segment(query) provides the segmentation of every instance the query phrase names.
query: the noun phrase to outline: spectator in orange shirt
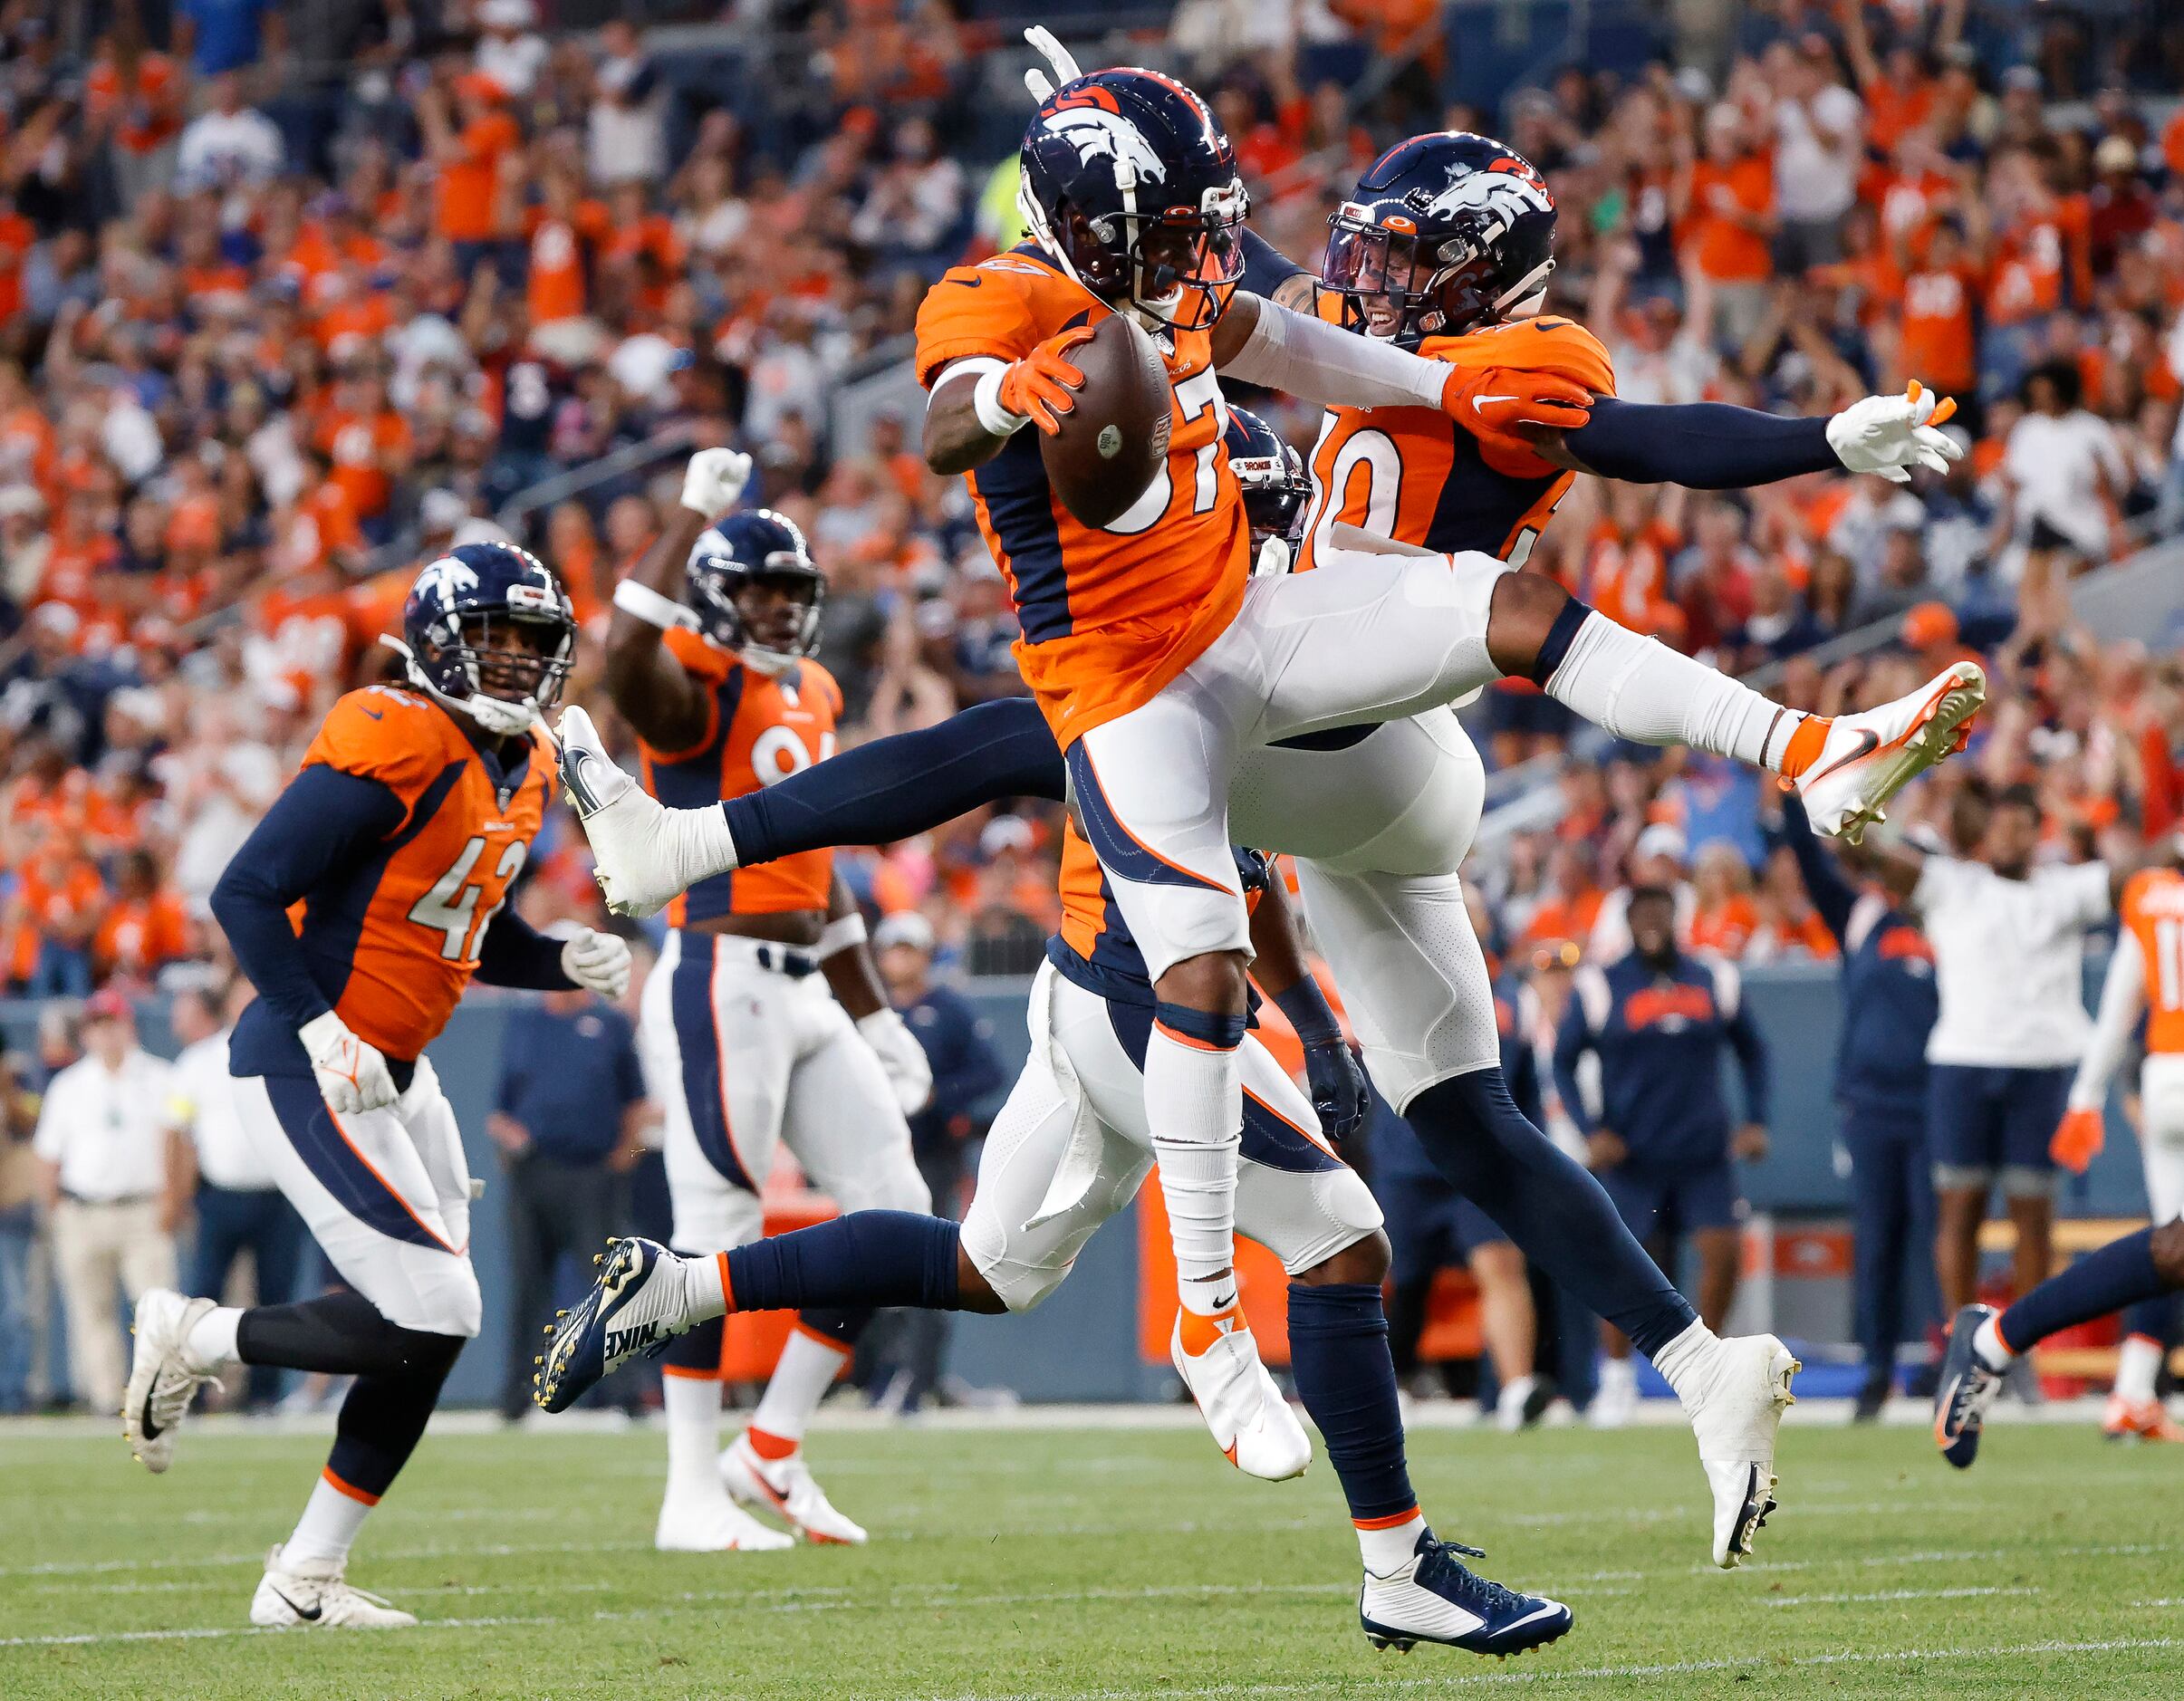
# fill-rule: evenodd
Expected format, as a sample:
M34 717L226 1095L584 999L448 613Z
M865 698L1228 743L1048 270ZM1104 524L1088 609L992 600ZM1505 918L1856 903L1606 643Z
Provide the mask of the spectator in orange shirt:
M1592 932L1605 897L1598 881L1592 850L1587 842L1566 840L1557 844L1550 856L1541 899L1532 910L1518 941L1526 945L1558 939L1585 939Z
M354 369L336 383L331 407L314 434L315 445L330 462L332 479L347 496L351 509L368 537L383 535L387 529L384 520L396 477L406 468L410 442L409 427L389 403L385 380L369 367Z
M526 303L532 329L581 317L585 312L589 297L589 272L598 248L612 235L612 224L602 203L583 197L575 174L563 168L550 167L541 185L541 204L530 210Z
M37 241L36 228L16 210L13 196L0 193L0 331L4 331L24 307L21 278L24 263Z
M1735 106L1722 101L1709 110L1705 122L1705 156L1693 162L1675 188L1685 263L1713 284L1716 334L1739 346L1750 337L1766 310L1768 283L1774 272L1770 242L1776 226L1774 169L1770 154L1751 145L1743 116Z
M435 217L436 232L455 245L457 271L467 279L485 255L486 247L500 236L502 159L521 139L516 120L504 110L500 87L486 74L471 71L454 79L454 113L450 114L447 94L436 85L419 97L417 109L428 155L438 171Z
M179 895L163 883L158 860L147 850L134 850L121 856L115 870L115 889L92 941L94 966L101 981L117 975L139 981L150 981L162 966L188 955L188 926Z
M1710 952L1731 960L1741 956L1757 929L1760 918L1754 900L1752 873L1734 846L1718 840L1702 846L1694 862L1694 885L1698 896L1688 943L1693 951Z
M91 945L105 892L95 866L75 850L68 835L43 827L31 827L22 834L34 847L20 869L17 888L6 908L11 948L7 972L26 997L80 997L88 996L93 986Z
M1900 357L1891 388L1914 376L1931 388L1958 398L1960 408L1975 402L1977 387L1977 331L1975 313L1982 283L1957 221L1945 217L1932 226L1924 261L1907 272L1902 284Z

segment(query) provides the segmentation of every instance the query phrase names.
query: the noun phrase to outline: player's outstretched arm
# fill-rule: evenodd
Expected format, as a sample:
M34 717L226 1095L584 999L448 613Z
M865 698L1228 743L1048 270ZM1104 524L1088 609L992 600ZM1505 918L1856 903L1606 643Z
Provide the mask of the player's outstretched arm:
M1544 458L1558 466L1634 483L1666 483L1698 489L1741 489L1819 472L1871 472L1897 483L1908 482L1913 466L1944 473L1963 449L1938 428L1954 413L1954 404L1913 382L1901 397L1869 397L1833 416L1791 418L1726 404L1650 405L1602 398L1594 401L1589 420L1573 430L1525 434Z
M709 725L710 699L707 690L664 645L665 630L681 622L682 591L689 557L703 532L733 507L749 474L749 457L725 448L712 448L694 454L687 470L682 495L665 530L617 591L605 649L605 677L611 701L644 740L659 751L684 751L705 741Z
M1329 1141L1338 1145L1354 1136L1363 1124L1371 1103L1363 1069L1344 1036L1330 1004L1311 974L1284 884L1277 869L1266 865L1249 927L1255 955L1251 976L1290 1022L1304 1049L1307 1081L1315 1113Z

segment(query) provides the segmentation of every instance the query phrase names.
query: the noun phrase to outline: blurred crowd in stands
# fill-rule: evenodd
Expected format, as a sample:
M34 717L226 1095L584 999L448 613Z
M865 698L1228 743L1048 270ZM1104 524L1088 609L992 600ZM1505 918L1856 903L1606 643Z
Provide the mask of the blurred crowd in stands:
M758 456L765 499L803 523L832 581L821 658L846 685L852 737L889 732L1017 688L1005 593L957 485L922 467L900 343L930 277L1015 238L1015 21L945 0L730 5L731 30L655 32L531 0L116 0L100 6L12 0L0 18L0 983L34 996L217 979L224 953L203 899L338 691L376 675L414 569L449 542L505 530L552 562L595 631L614 581L654 536L687 446L734 441ZM1440 125L1498 132L1544 171L1562 208L1554 301L1610 344L1622 396L1822 412L1915 377L1956 397L1969 455L1947 480L1814 479L1726 498L1580 480L1528 562L1620 619L1822 709L1891 697L1962 649L1984 655L2003 686L1968 772L2040 785L2057 856L2167 827L2179 814L2184 678L2170 644L2102 648L2072 623L2070 581L2184 527L2177 408L2184 366L2184 15L2160 1L2066 11L1996 0L1757 0L1748 6L1595 7L1618 27L1482 101L1466 7L1386 0L1183 0L1081 52L1171 67L1206 90L1242 149L1264 233L1311 263L1342 189L1388 140ZM1762 854L1752 779L1693 760L1596 750L1542 697L1518 687L1489 694L1475 730L1497 767L1546 755L1563 812L1478 865L1482 927L1503 952L1588 934L1641 847L1695 888L1700 942L1751 958L1824 949L1792 878ZM1052 818L1004 812L850 860L875 911L923 910L950 956L975 971L1028 968L1054 915ZM595 900L574 823L555 812L522 901L539 921L590 912ZM1954 779L1940 779L1902 812L1939 825ZM1307 447L1317 422L1284 408L1277 423Z

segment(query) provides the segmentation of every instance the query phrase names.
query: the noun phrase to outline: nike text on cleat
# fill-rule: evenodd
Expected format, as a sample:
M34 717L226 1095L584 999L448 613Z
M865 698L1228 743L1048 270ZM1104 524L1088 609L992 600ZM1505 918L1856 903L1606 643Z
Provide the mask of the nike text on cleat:
M685 1295L680 1261L660 1244L634 1236L612 1242L591 1289L576 1307L560 1313L534 1383L534 1402L549 1413L564 1411L605 1376L637 1358L655 1356L690 1326L684 1317Z
M214 1379L193 1369L185 1359L185 1344L191 1328L216 1307L211 1299L188 1297L169 1290L152 1289L141 1295L134 1311L132 1365L123 1401L124 1434L134 1457L154 1474L164 1473L172 1462L178 1431L199 1387Z
M1777 1433L1783 1414L1794 1400L1790 1383L1802 1366L1775 1336L1760 1335L1718 1339L1680 1397L1693 1430L1713 1500L1711 1558L1718 1568L1734 1569L1752 1549L1754 1536L1776 1506L1775 1462Z
M1963 746L1970 721L1987 699L1984 671L1975 662L1956 662L1916 692L1871 710L1833 718L1820 751L1794 781L1814 830L1858 843L1868 825L1884 819L1884 806L1909 781Z
M762 1510L782 1520L807 1542L816 1544L860 1545L868 1542L868 1532L834 1508L813 1477L800 1449L781 1459L766 1460L758 1455L745 1434L738 1437L719 1456L719 1473L731 1498L744 1508Z
M342 1564L332 1561L300 1562L292 1566L284 1562L282 1548L276 1546L269 1552L265 1573L252 1600L250 1621L260 1628L394 1629L416 1626L418 1619L379 1597L356 1589L346 1583Z
M671 1484L656 1524L655 1546L664 1552L765 1552L788 1550L795 1545L793 1536L764 1524L734 1504L724 1490L715 1487L700 1494L679 1491Z
M1255 1340L1239 1310L1232 1307L1209 1318L1179 1310L1171 1335L1171 1360L1224 1455L1247 1474L1271 1481L1301 1475L1311 1460L1311 1446L1305 1433L1260 1359Z
M2159 1399L2138 1400L2112 1392L2105 1404L2102 1426L2103 1433L2111 1439L2172 1443L2184 1442L2184 1428L2172 1420Z
M1994 1307L1974 1303L1960 1308L1953 1321L1936 1389L1933 1433L1943 1457L1958 1469L1969 1468L1976 1458L1986 1413L2003 1387L2003 1376L1991 1369L1977 1355L1974 1342L1981 1325L1996 1313Z
M1358 1602L1361 1628L1373 1647L1407 1652L1421 1640L1498 1657L1520 1654L1558 1639L1572 1628L1574 1617L1568 1606L1548 1598L1524 1594L1475 1574L1457 1556L1484 1557L1477 1549L1438 1541L1429 1529L1421 1533L1411 1560L1386 1577L1366 1572Z
M653 915L694 883L732 863L732 840L718 807L669 811L650 796L611 760L586 711L573 705L563 712L558 724L561 776L593 851L596 877L611 911L638 918Z

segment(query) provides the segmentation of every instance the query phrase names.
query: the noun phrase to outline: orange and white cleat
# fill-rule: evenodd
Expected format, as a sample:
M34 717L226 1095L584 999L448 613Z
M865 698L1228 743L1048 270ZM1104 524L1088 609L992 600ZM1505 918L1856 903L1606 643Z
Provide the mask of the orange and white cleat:
M1309 1439L1259 1356L1255 1339L1238 1306L1233 1304L1222 1312L1207 1317L1179 1309L1171 1336L1171 1360L1222 1452L1241 1470L1266 1480L1282 1480L1304 1474L1312 1457Z
M721 1453L718 1463L721 1477L732 1500L746 1511L764 1511L780 1519L807 1542L833 1545L863 1545L869 1539L867 1531L833 1507L810 1471L800 1448L781 1456L767 1459L755 1449L747 1430Z
M2184 1442L2184 1427L2175 1423L2159 1399L2136 1400L2112 1392L2106 1402L2102 1423L2103 1433L2111 1439L2174 1443Z
M1987 699L1987 680L1978 664L1968 660L1954 663L1917 691L1871 710L1837 716L1828 723L1821 748L1793 779L1814 830L1857 844L1868 825L1885 820L1884 805L1910 781L1965 745L1970 722Z

